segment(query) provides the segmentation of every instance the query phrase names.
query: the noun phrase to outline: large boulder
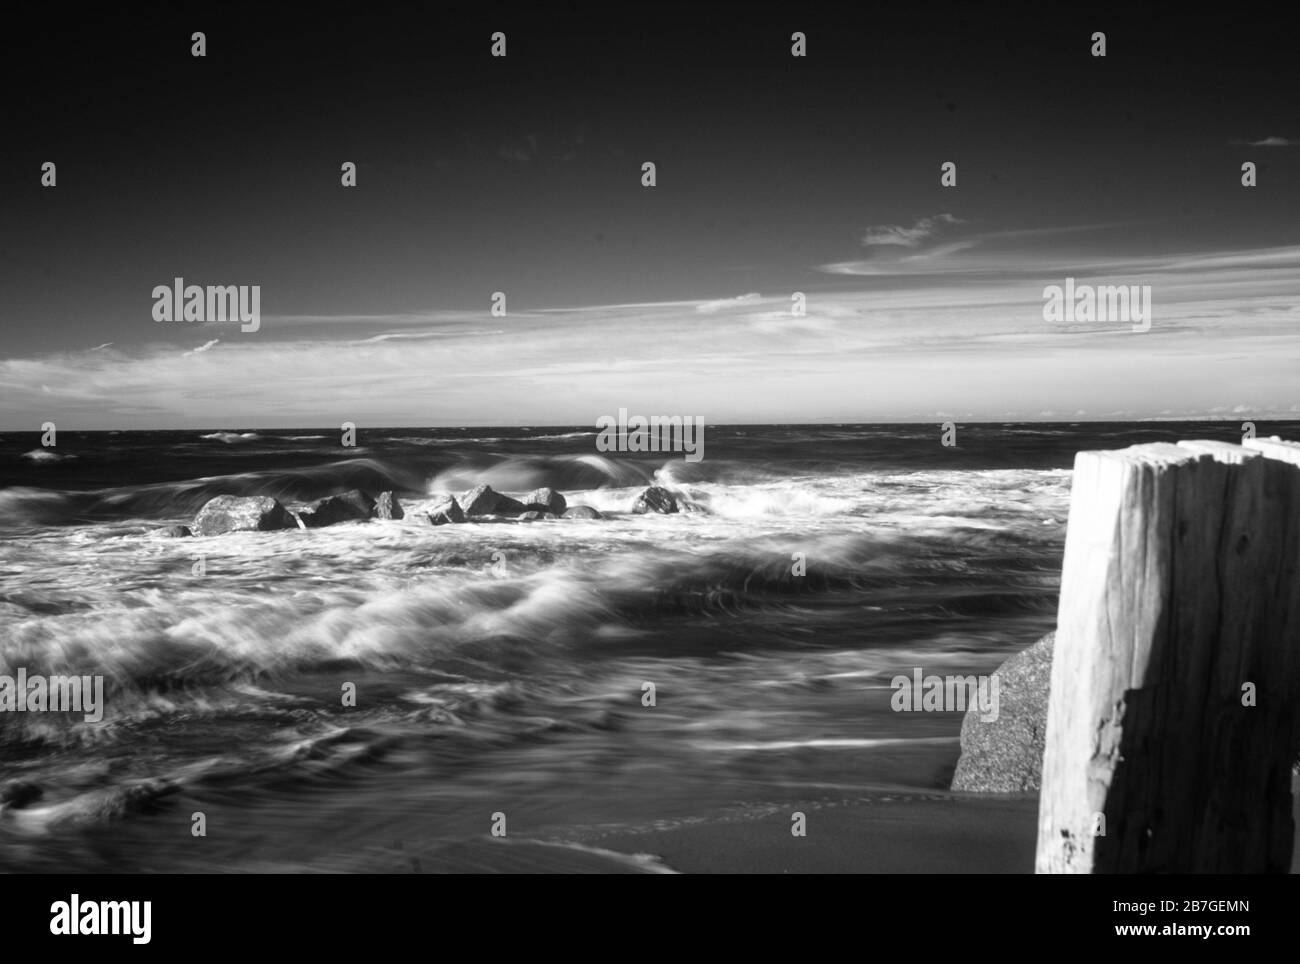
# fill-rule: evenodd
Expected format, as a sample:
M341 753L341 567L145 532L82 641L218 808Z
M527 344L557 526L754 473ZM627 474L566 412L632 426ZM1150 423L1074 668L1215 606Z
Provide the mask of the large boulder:
M427 512L427 517L432 525L456 524L465 522L465 515L456 499L450 496L444 496L441 501L435 503Z
M371 498L359 490L354 489L343 493L327 497L308 504L298 511L298 517L306 528L317 528L349 521L367 520L371 517L375 504Z
M567 508L564 512L562 517L565 519L599 519L603 518L602 514L596 509L585 505L575 505Z
M564 495L548 487L544 487L535 490L520 500L525 512L535 511L552 513L557 516L563 515L567 507L567 503Z
M461 494L457 499L460 509L466 516L490 514L495 508L500 497L491 487L485 484L480 484Z
M208 501L199 511L190 527L194 535L209 536L234 531L266 531L298 527L294 518L282 504L273 498L265 496L248 497L228 495L220 495Z
M676 499L669 490L660 486L651 486L639 494L631 509L634 514L659 513L664 514L677 513L679 509Z
M374 504L374 517L380 519L404 519L404 512L400 503L394 493L390 491L383 491L377 497Z
M995 721L981 722L978 707L967 708L961 730L961 752L951 786L954 791L998 793L1034 792L1040 788L1055 632L1046 635L1028 648L1006 660L998 669L998 714Z
M480 484L457 497L460 507L466 517L490 515L518 515L526 510L523 504L512 498L497 492L485 484Z

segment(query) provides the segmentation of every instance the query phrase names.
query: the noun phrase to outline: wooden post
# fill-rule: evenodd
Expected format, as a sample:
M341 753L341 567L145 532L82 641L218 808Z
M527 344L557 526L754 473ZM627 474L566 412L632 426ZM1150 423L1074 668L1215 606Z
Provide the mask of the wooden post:
M1291 771L1300 737L1297 681L1300 669L1300 445L1256 438L1243 446L1214 442L1139 445L1125 450L1079 453L1076 458L1064 559L1044 754L1036 867L1039 873L1289 872L1292 855Z

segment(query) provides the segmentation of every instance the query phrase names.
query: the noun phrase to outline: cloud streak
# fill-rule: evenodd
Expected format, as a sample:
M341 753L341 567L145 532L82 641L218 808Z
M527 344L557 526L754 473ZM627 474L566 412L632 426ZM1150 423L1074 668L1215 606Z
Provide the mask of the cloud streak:
M757 293L748 293L737 297L720 299L700 303L695 306L696 313L714 313L720 310L756 304L762 300L762 296Z
M927 241L945 226L964 223L959 219L945 212L931 217L921 218L910 227L894 225L866 227L860 243L865 247L896 246L914 248Z
M793 317L788 289L723 298L553 309L461 327L395 325L396 333L359 338L331 324L280 332L271 327L222 339L220 352L160 344L0 359L0 391L7 401L0 429L32 429L48 418L72 428L331 425L350 419L360 425L588 424L617 408L703 414L711 422L908 420L948 410L988 418L1036 418L1040 412L1121 412L1133 417L1230 413L1240 405L1260 419L1300 411L1295 371L1300 369L1300 250L1298 246L1240 251L1227 250L1127 260L1113 257L1072 264L1062 255L1024 263L988 257L984 273L957 270L942 279L872 279L868 287L807 289L807 315ZM1125 326L1048 324L1042 318L1042 288L1068 275L1084 283L1151 283L1155 310L1151 332L1136 335ZM976 257L978 249L948 255L955 262Z

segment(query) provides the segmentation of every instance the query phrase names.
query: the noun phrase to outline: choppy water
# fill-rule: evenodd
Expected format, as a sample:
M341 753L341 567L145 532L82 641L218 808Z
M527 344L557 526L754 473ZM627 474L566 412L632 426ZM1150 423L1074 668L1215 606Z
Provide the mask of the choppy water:
M42 449L36 433L0 435L0 673L104 675L107 707L100 725L57 714L0 713L0 784L23 779L44 793L26 808L0 808L0 867L7 870L470 870L488 867L656 869L652 859L618 856L587 845L600 830L696 820L721 810L808 800L849 790L943 790L956 759L959 713L891 713L889 682L898 673L985 673L1053 625L1074 452L1191 437L1236 439L1236 423L963 426L955 449L940 446L938 425L708 428L704 462L596 453L594 430L574 429L363 430L353 450L327 430L60 434L57 448ZM604 520L427 527L400 520L196 539L162 539L159 526L185 522L215 494L268 494L293 504L351 487L397 490L408 511L481 481L511 493L548 485L607 514ZM672 486L710 511L659 517L628 514L634 496L651 479ZM494 812L506 814L510 857L488 837ZM191 836L194 812L206 814L207 837ZM342 706L343 684L356 684L357 706ZM655 683L657 706L642 706L644 682ZM1259 430L1295 436L1294 425L1268 424ZM806 559L806 577L792 574L795 553Z

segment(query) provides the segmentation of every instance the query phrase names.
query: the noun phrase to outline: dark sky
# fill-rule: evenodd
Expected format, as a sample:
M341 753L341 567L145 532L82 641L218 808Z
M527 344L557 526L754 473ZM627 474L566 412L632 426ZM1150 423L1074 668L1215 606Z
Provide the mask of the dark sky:
M1007 340L1029 337L1045 282L1071 274L1154 284L1157 305L1181 305L1160 344L1174 355L1221 337L1210 357L1295 348L1268 324L1240 345L1242 318L1294 323L1294 294L1277 272L1296 274L1300 191L1299 71L1292 29L1244 4L1208 15L1157 15L1091 6L1045 19L1040 6L998 13L915 4L849 10L653 5L407 6L289 14L228 7L53 13L3 34L6 105L0 160L0 392L8 396L3 427L26 427L48 409L83 427L274 422L287 399L256 390L276 372L293 381L291 425L333 422L326 395L375 401L362 417L421 422L514 420L485 402L540 391L556 422L589 421L619 403L712 405L698 385L758 384L752 404L780 389L792 419L1082 410L1089 414L1230 411L1239 404L1286 412L1300 397L1280 382L1261 394L1202 396L1163 382L1111 409L1103 398L1054 398L1064 362L1020 410L990 397L1005 375ZM261 285L260 331L153 322L151 290L179 275L192 283ZM941 386L950 380L927 365L960 343L966 394L834 400L816 386L880 380L869 365L885 352ZM406 363L383 400L341 381L368 345L404 347L383 365ZM1109 370L1113 349L1070 331L1081 372ZM215 402L207 418L193 395L251 370L261 381ZM808 293L810 322L772 328L793 290ZM455 386L430 384L468 355L481 367ZM932 341L912 342L912 310L939 326ZM736 422L749 412L729 388L716 410ZM489 297L500 289L510 300L507 320L488 316ZM958 163L958 187L939 186L940 162ZM1240 164L1257 162L1259 187L1241 187ZM789 56L794 30L807 33L808 57ZM358 164L358 187L340 186L342 162ZM507 57L488 55L494 30L507 33ZM206 31L207 57L190 56L192 31ZM773 381L772 357L805 359ZM40 165L57 163L58 187L41 187ZM657 187L641 187L641 162L657 164ZM1107 57L1090 56L1093 31L1106 31ZM669 370L690 381L656 391ZM1021 304L989 327L996 304ZM831 341L842 368L816 353Z

